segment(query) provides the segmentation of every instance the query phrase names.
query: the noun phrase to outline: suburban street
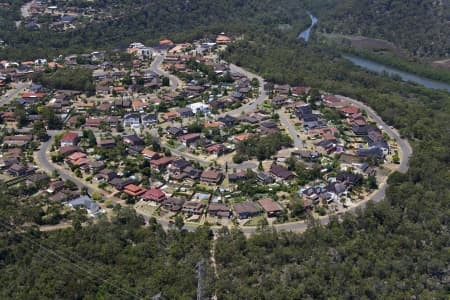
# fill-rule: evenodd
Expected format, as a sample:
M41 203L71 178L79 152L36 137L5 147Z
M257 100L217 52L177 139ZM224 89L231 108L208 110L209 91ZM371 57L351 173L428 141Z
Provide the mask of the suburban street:
M48 141L42 144L35 157L37 163L41 168L50 173L57 170L61 179L73 181L79 188L87 187L90 194L95 191L103 194L100 189L76 177L73 173L58 166L50 161L46 155L53 142L56 135L63 131L49 131L48 133L51 137ZM401 151L401 162L397 171L404 173L408 170L409 164L409 159L412 153L412 149L407 140L401 138L398 133L383 121L370 107L356 100L340 96L338 96L342 99L365 111L386 133L398 143ZM233 72L237 72L244 74L250 78L257 78L260 84L259 88L260 94L256 100L246 104L239 108L223 114L238 116L243 113L256 109L258 105L264 101L268 96L264 89L264 79L241 68L234 65L229 66ZM293 139L295 148L299 149L303 148L303 142L299 136L297 130L287 114L279 111L280 121L287 130ZM358 208L364 208L369 201L373 201L378 202L384 199L388 185L384 182L380 184L379 189L372 193L369 198L358 203L346 211L346 213L352 213ZM171 89L173 90L177 88L179 84L179 79L160 70L159 68L164 58L162 55L156 55L152 64L152 70L161 75L169 77L171 81ZM307 229L308 226L306 220L297 222L276 225L272 226L278 231L290 231L301 232ZM174 155L182 157L186 159L195 161L206 167L210 166L211 162L202 159L189 153L161 144L161 146L171 151ZM10 91L8 97L3 97L0 101L1 105L7 103L16 97L30 83L21 83L12 91ZM229 168L237 168L241 169L252 168L256 168L256 164L252 162L247 162L238 165L234 164L229 164ZM241 229L245 235L250 235L256 233L257 227L252 227L242 226ZM167 229L173 226L169 221L162 219L158 219L158 223ZM317 221L324 225L329 223L329 216L319 217ZM188 224L183 227L189 231L194 231L198 226ZM147 131L151 134L159 137L157 131L153 129ZM212 232L216 232L220 227L212 227ZM148 221L148 217L144 216L145 220Z
M280 111L278 114L279 115L279 119L282 125L286 128L290 135L293 139L294 143L294 147L299 150L303 148L303 142L294 126L289 118L285 113Z
M161 64L164 60L164 56L155 52L154 51L153 60L150 69L158 75L168 77L170 81L170 91L174 91L180 86L180 82L178 78L160 69Z
M363 103L343 96L337 96L351 103L357 107L366 110L368 115L392 138L397 142L400 147L402 155L398 171L404 173L408 170L409 164L409 159L412 154L412 149L408 141L400 137L398 133L394 130L381 119L375 111ZM236 117L244 113L257 109L258 105L268 98L268 95L264 89L264 79L261 77L233 64L230 64L230 71L240 73L250 78L257 78L259 82L259 89L260 95L256 100L246 104L234 110L222 114L222 116L227 115L231 115ZM379 202L385 198L386 189L389 186L385 183L381 183L378 189L367 199L358 203L346 211L346 213L353 213L359 208L363 209L369 201ZM299 149L303 148L303 142L298 135L297 131L287 115L282 112L279 114L281 123L287 130L293 139L295 148ZM308 225L305 221L274 225L273 227L278 231L287 231L302 232L307 229ZM163 145L162 146L169 149L175 154L185 158L197 161L203 165L209 165L209 162L200 159L194 156ZM248 227L242 226L241 229L244 234L249 235L256 233L257 227ZM328 215L317 219L323 225L328 224L330 219ZM171 227L169 222L162 220L157 221L165 228ZM194 231L197 226L185 225L183 228L189 231ZM155 65L160 65L164 57L160 56L158 60L155 59ZM244 168L244 164L238 165L230 165L229 168ZM253 163L248 163L248 168L254 168ZM212 231L217 232L218 228L213 226Z
M236 72L242 74L246 76L250 79L255 78L259 81L259 94L258 98L254 101L248 103L236 109L227 112L222 114L222 116L227 115L238 117L243 113L257 109L258 105L268 98L268 94L264 89L264 80L263 78L244 69L233 64L230 64L230 72Z
M412 149L409 143L406 139L402 139L399 134L383 121L379 115L371 108L365 104L356 100L342 96L338 96L338 98L351 102L355 106L366 111L369 117L371 117L390 137L394 139L400 147L402 156L401 157L401 161L399 166L397 170L402 173L406 173L409 167L409 160L412 154Z
M36 154L36 159L37 159L36 163L46 172L51 173L56 170L61 178L65 180L69 180L73 182L80 188L86 187L90 195L93 191L92 187L86 185L86 183L78 178L71 172L58 167L57 169L54 164L48 158L46 154L49 150L54 141L54 137L62 131L54 130L56 131L47 131L51 138L47 141L41 144L39 150Z
M0 106L2 106L9 103L20 95L23 91L31 86L31 83L29 82L18 82L15 87L7 92L7 93L0 98Z

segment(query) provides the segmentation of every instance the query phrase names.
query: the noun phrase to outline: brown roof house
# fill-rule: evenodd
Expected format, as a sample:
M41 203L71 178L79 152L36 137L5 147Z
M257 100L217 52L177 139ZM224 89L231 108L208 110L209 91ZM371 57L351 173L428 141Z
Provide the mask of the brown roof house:
M284 180L288 180L292 178L294 175L293 173L283 167L280 166L274 163L273 163L270 168L270 173L276 177Z
M213 170L205 170L201 175L200 179L202 182L207 183L219 184L220 182L223 178L223 173L219 171Z
M200 202L188 201L183 204L182 211L184 213L197 215L201 215L205 206L204 204Z
M233 206L234 212L235 210L236 216L240 219L247 219L256 216L260 214L260 210L254 202L245 202L241 203L235 203Z
M229 218L231 214L230 207L230 205L229 204L221 203L211 203L208 208L208 213L210 216L214 216L226 218Z
M281 213L283 210L283 209L280 204L276 202L271 199L266 198L264 199L260 199L258 202L258 203L266 213L268 217L274 217Z

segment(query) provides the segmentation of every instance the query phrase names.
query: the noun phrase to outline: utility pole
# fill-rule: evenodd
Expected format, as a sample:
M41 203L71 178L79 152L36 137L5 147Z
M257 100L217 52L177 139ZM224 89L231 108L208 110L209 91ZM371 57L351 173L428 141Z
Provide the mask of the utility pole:
M202 260L195 266L197 267L198 279L197 296L197 300L202 300L204 299L203 294L203 283L204 273L203 264L203 260Z

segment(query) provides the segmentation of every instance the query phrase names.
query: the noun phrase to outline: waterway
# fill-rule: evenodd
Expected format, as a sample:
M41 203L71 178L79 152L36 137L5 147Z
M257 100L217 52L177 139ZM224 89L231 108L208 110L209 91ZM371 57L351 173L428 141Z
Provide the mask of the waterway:
M450 92L450 84L445 83L419 76L414 74L399 70L395 68L386 66L379 63L352 55L344 54L343 57L350 61L354 64L366 69L377 73L384 74L391 76L398 76L404 81L412 82L423 86L429 88L439 90L445 90Z
M316 24L318 23L318 19L309 12L308 13L308 14L311 20L311 24L309 28L299 34L297 38L298 39L302 39L306 41L304 42L308 42L310 38L311 32L311 31Z

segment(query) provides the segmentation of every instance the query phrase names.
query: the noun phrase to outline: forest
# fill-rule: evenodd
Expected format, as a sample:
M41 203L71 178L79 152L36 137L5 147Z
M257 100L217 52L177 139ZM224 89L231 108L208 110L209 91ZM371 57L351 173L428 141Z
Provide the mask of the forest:
M52 69L48 69L44 72L37 75L34 80L41 83L48 88L55 89L76 90L85 92L92 95L95 91L95 85L93 82L92 71L88 69L77 67L73 68L67 67L66 68Z
M119 1L115 0L89 1L72 1L68 3L61 3L65 6L92 7L100 12L99 17L92 22L86 23L74 30L57 33L45 26L39 30L30 30L22 25L16 28L15 21L20 20L20 7L26 0L6 0L11 5L0 8L0 39L4 40L8 46L0 50L0 58L25 59L56 56L60 54L70 54L96 50L121 48L137 40L151 45L162 38L169 38L179 42L200 38L223 31L234 34L244 34L262 30L264 27L290 29L299 32L308 26L309 20L306 14L307 9L319 18L318 30L323 33L342 34L384 39L407 51L414 57L423 58L447 57L450 51L450 28L447 23L450 16L450 6L448 1L425 0L421 1L377 0L320 0L291 0L273 1L263 0L239 1L235 0L221 1L194 0L189 2L176 0L160 1Z

